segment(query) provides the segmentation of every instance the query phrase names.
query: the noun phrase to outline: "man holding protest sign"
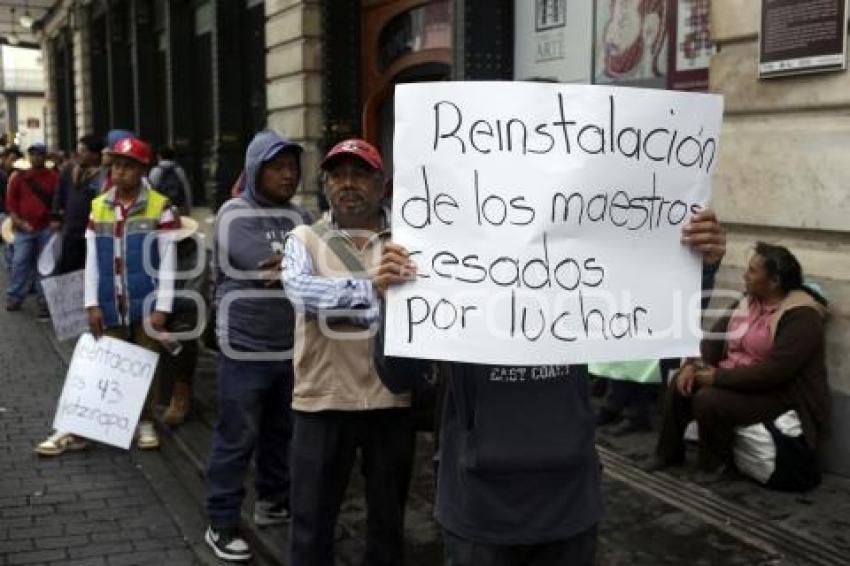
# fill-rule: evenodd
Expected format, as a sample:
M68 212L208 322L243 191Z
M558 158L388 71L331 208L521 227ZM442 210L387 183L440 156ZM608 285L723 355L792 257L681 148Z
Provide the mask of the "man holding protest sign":
M383 386L371 361L372 332L363 328L376 318L378 304L365 271L375 266L389 234L389 221L381 205L385 191L382 157L374 147L361 139L349 139L334 145L322 162L325 192L331 205L330 215L311 226L298 226L287 240L282 273L284 288L296 309L295 380L293 403L295 422L292 450L292 510L291 563L303 566L330 566L333 562L334 527L358 449L361 454L366 486L368 525L364 563L373 566L395 566L403 563L403 519L413 456L414 436L407 394L394 395Z
M85 306L88 312L90 330L95 339L105 335L133 343L152 351L158 351L161 345L150 333L163 332L172 307L176 259L169 232L179 228L179 219L166 198L151 188L144 176L150 162L151 152L149 145L138 138L124 138L110 147L111 165L111 188L91 202L91 213L86 234L87 246L85 266ZM137 431L137 444L142 450L159 448L159 440L152 420L157 387L155 379L149 390ZM58 431L35 449L41 455L57 455L70 448L80 448L84 443L63 431Z
M398 242L386 244L372 287L387 297L386 320L373 354L381 377L393 392L414 390L425 376L429 358L437 360L447 388L443 407L435 515L443 529L446 564L516 566L595 563L597 528L601 515L600 476L586 362L685 356L699 341L688 329L699 321L699 254L708 278L725 253L725 235L713 211L703 207L708 195L708 175L721 115L716 99L678 98L635 90L557 85L449 83L405 86L396 90L394 239ZM642 267L660 254L664 259L643 277ZM502 89L501 96L482 96L483 89ZM663 158L657 144L666 135L667 152ZM687 138L691 153L676 143Z

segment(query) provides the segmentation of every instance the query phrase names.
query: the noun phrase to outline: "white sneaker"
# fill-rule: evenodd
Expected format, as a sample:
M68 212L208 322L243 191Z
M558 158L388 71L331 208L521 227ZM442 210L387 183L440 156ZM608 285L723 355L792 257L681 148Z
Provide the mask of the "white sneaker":
M226 561L237 562L242 562L249 561L252 557L250 549L246 541L239 533L237 529L215 529L210 525L205 534L205 541L210 547L218 558Z
M138 448L144 450L157 449L160 444L158 436L152 421L140 421L137 430L137 444Z
M44 456L58 456L67 450L72 451L85 449L88 445L86 441L69 433L60 431L56 431L55 433L42 442L37 445L33 450L38 454Z

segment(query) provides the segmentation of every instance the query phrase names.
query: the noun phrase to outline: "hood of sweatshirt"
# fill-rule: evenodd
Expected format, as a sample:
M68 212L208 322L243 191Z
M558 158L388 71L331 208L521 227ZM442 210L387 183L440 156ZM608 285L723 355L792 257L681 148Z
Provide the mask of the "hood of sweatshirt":
M294 153L298 161L300 175L301 162L300 158L303 148L298 144L281 136L272 130L267 129L257 133L250 143L246 151L245 162L245 188L242 197L252 203L264 207L278 206L259 194L256 187L257 177L263 164L271 160L283 151L290 151Z

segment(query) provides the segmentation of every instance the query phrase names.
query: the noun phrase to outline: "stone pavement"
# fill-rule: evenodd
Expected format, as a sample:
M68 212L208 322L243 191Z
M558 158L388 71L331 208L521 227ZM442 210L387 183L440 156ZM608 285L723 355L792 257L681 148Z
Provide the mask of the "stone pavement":
M40 458L32 452L34 445L52 432L51 424L67 366L46 336L51 325L35 322L34 300L30 299L22 312L10 313L0 310L0 565L26 564L119 565L138 564L179 565L197 562L172 518L146 479L136 450L126 451L101 445L76 453L68 453L56 458ZM0 278L0 285L5 290L5 271Z
M125 451L100 445L79 453L68 453L53 459L40 458L31 453L34 444L48 435L72 344L56 344L49 324L34 322L32 304L23 313L0 312L0 564L157 564L162 566L218 563L202 541L205 526L203 473L215 417L215 355L203 353L196 378L196 410L191 421L173 431L163 431L163 448L156 452ZM850 481L828 475L821 487L807 494L777 494L743 480L710 485L695 484L689 467L666 474L644 474L638 466L648 455L655 436L649 433L616 439L600 428L599 441L604 468L603 481L606 515L600 527L599 565L603 566L708 565L844 565L850 553ZM417 459L406 524L408 566L435 566L441 564L440 530L431 518L434 490L431 460L433 445L429 435L419 435ZM365 503L359 473L355 471L340 517L336 543L339 566L358 565L363 549ZM286 564L287 527L255 528L249 520L250 495L244 509L246 532L257 555L253 564Z

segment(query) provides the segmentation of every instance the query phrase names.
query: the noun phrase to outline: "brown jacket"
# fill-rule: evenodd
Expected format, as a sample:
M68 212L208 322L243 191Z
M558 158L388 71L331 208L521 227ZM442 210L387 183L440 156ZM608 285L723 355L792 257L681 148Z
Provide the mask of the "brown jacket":
M406 407L410 406L410 393L394 394L383 385L374 366L373 355L374 340L366 330L344 323L330 323L322 318L305 314L303 309L297 309L294 360L295 379L292 408L298 411L313 412L329 410L354 411ZM311 227L302 224L291 231L290 235L302 241L313 260L315 275L322 277L350 276L349 270L327 244L327 240L318 236ZM352 254L368 269L374 268L389 232L375 235L362 250L355 247L344 231L333 231L331 237L340 239Z
M773 345L766 359L762 362L748 366L729 369L717 368L714 386L744 393L776 396L798 412L807 441L812 448L816 448L826 433L829 421L829 394L825 361L825 326L827 309L804 291L792 291L779 306L771 321ZM701 345L702 357L708 363L716 367L726 354L727 344L726 339L704 339ZM732 315L720 319L714 326L712 333L724 333ZM736 308L736 312L746 312L747 304L745 298Z

